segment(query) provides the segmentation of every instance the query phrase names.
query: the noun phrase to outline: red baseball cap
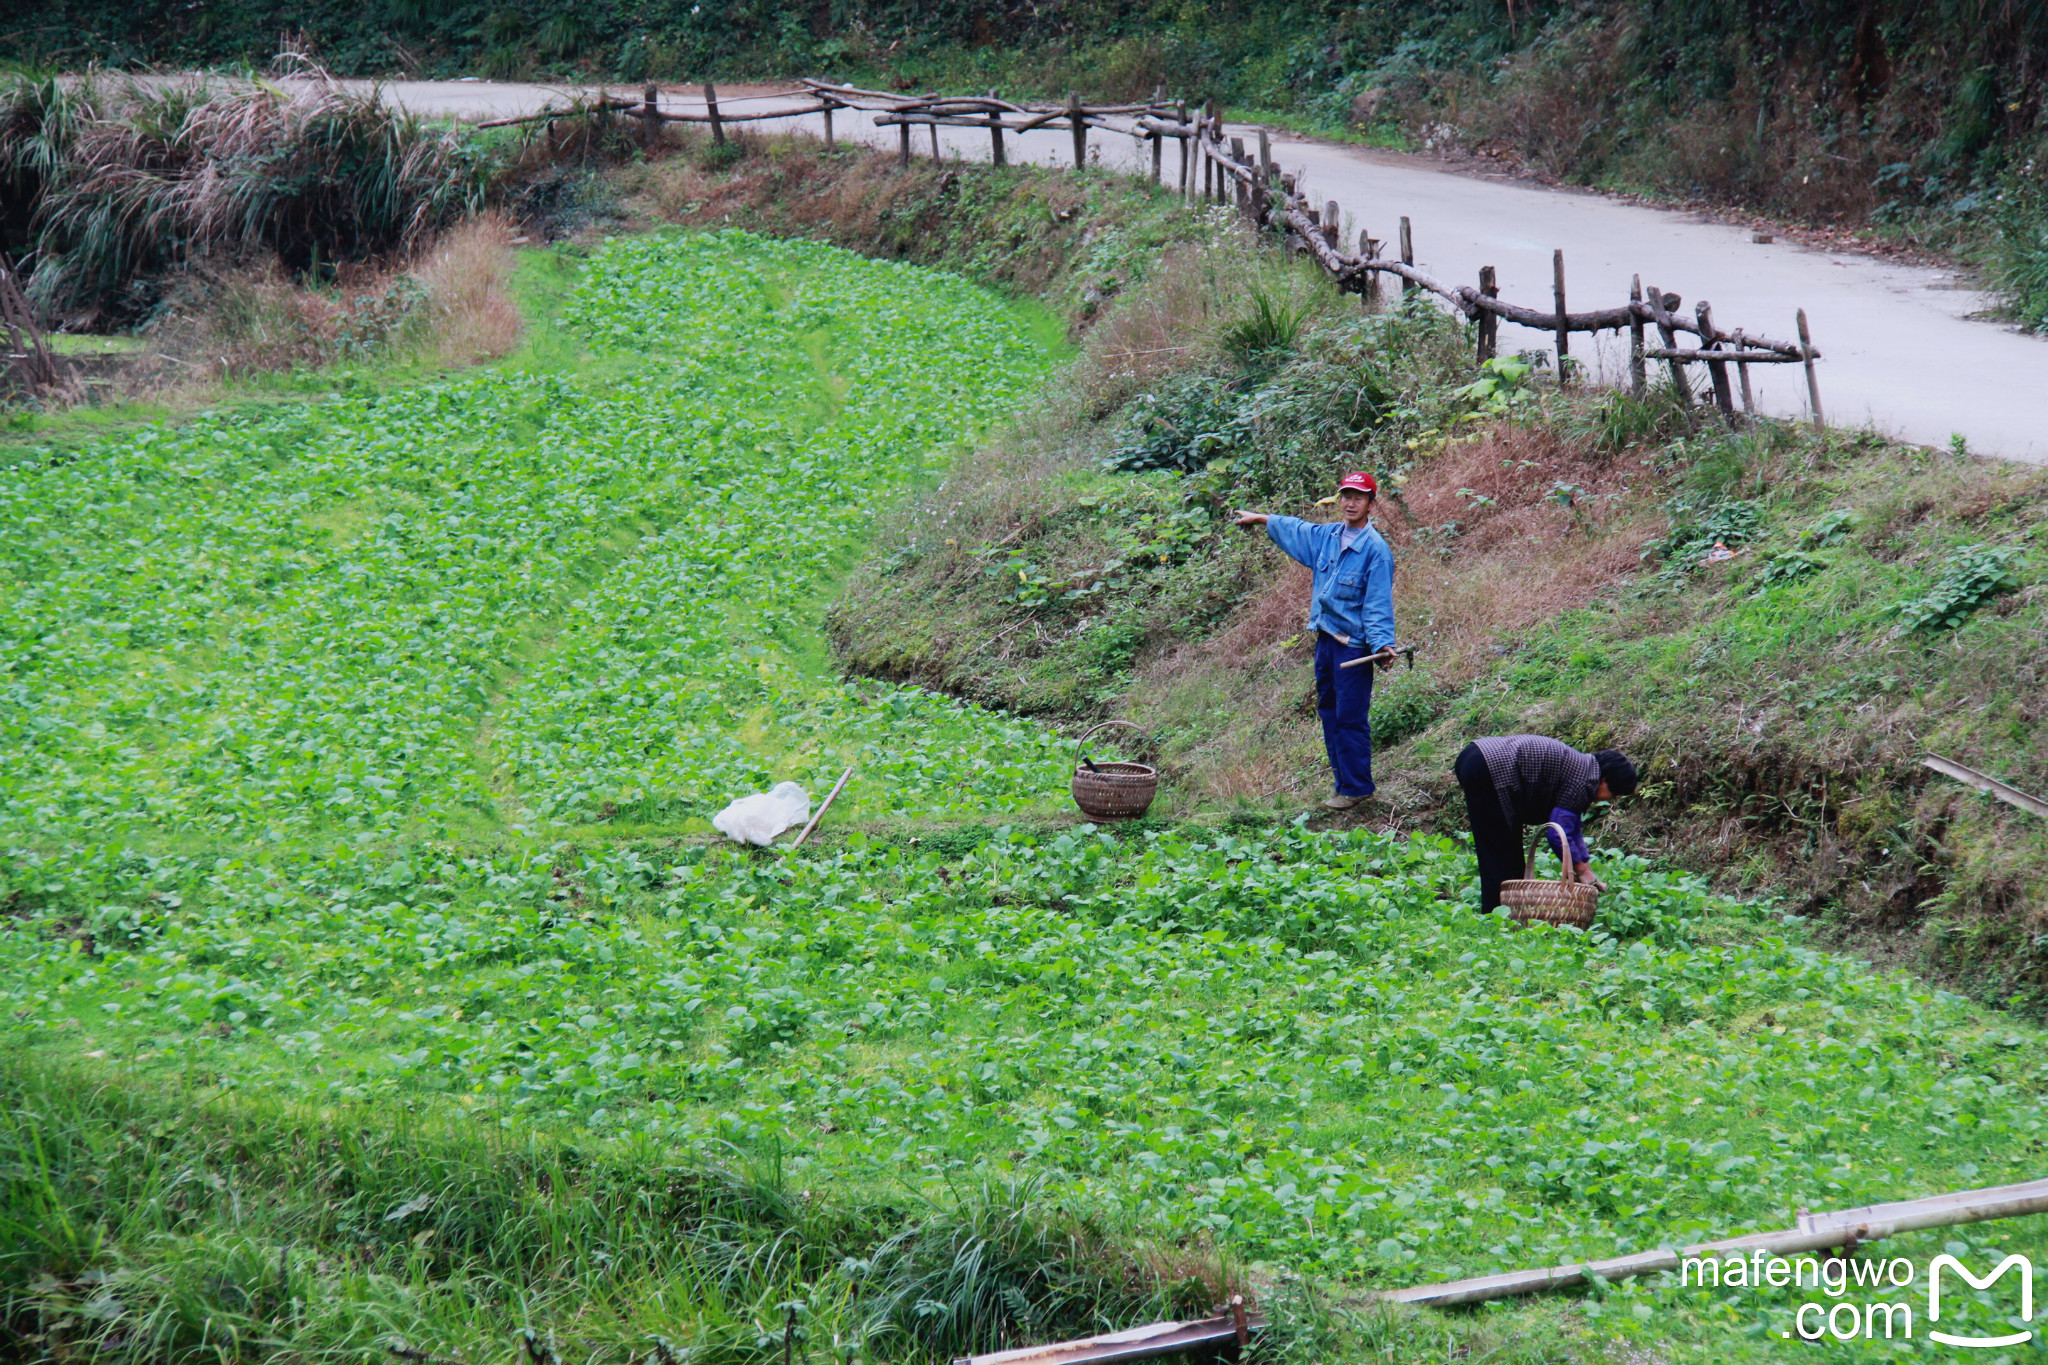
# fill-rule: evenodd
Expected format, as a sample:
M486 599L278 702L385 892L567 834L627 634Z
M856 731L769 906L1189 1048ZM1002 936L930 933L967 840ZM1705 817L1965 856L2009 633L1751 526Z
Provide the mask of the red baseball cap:
M1361 491L1376 497L1377 485L1374 475L1360 471L1345 474L1338 485L1338 491L1353 490Z

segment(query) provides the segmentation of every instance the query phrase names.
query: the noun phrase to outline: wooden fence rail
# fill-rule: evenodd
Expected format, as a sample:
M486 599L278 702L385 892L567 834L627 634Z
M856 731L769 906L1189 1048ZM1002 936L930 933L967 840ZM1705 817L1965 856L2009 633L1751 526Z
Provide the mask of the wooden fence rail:
M1568 337L1572 332L1630 331L1630 389L1639 396L1647 387L1647 361L1662 358L1670 369L1674 390L1689 403L1694 391L1684 366L1704 365L1715 406L1732 421L1735 415L1735 392L1727 370L1736 367L1744 412L1755 413L1748 365L1797 363L1804 367L1813 424L1817 430L1825 424L1814 365L1821 353L1812 345L1804 310L1797 311L1798 341L1785 341L1739 329L1727 332L1714 324L1710 304L1699 302L1691 319L1677 313L1681 298L1634 280L1628 304L1576 314L1565 310L1563 251L1554 252L1553 307L1539 310L1499 299L1491 267L1482 268L1477 286L1447 284L1414 267L1410 220L1400 218L1401 260L1380 257L1381 241L1361 231L1358 251L1349 254L1340 246L1337 204L1328 201L1320 213L1266 152L1263 133L1258 160L1248 155L1240 138L1225 139L1220 115L1211 107L1198 127L1197 146L1205 164L1204 180L1217 202L1235 202L1256 225L1285 231L1290 246L1313 257L1344 290L1375 295L1373 277L1382 273L1402 279L1405 291L1429 290L1477 324L1478 361L1492 359L1500 319L1555 336L1561 384L1568 382ZM1697 347L1678 346L1679 332L1699 338ZM1656 326L1661 345L1646 344L1645 330Z
M1812 344L1803 309L1797 314L1797 341L1718 326L1704 300L1683 316L1680 296L1634 280L1627 303L1578 313L1567 310L1564 253L1554 252L1550 306L1532 307L1501 299L1492 266L1481 269L1477 284L1452 284L1416 267L1410 219L1398 219L1398 256L1382 255L1385 242L1362 231L1353 250L1340 240L1340 212L1334 200L1317 207L1274 160L1266 132L1255 131L1256 151L1248 149L1243 136L1226 136L1222 115L1213 99L1192 113L1186 100L1166 101L1163 88L1145 103L1089 105L1072 95L1061 105L1031 106L987 95L899 94L807 79L786 90L720 102L713 85L703 86L703 113L660 111L654 86L637 102L603 97L584 105L481 125L496 126L579 115L608 119L615 111L639 122L650 147L662 123L707 123L716 142L730 123L823 115L826 142L833 142L833 115L842 110L869 113L877 127L897 127L899 163L911 162L913 127L929 127L932 157L941 159L938 127L986 131L993 164L1008 165L1007 139L1043 129L1070 132L1075 167L1086 165L1090 132L1127 136L1150 146L1150 179L1167 184L1165 146L1175 143L1179 194L1237 206L1256 227L1280 233L1291 248L1314 258L1341 290L1379 301L1381 276L1400 279L1403 296L1432 293L1473 323L1479 363L1494 358L1502 320L1552 336L1561 386L1573 382L1572 334L1627 331L1629 337L1629 389L1639 396L1648 390L1650 362L1662 362L1680 401L1691 404L1697 390L1730 421L1755 411L1750 365L1802 364L1814 427L1824 425L1815 365L1821 354ZM781 101L779 108L741 113L732 104ZM1704 382L1695 386L1692 367L1700 367Z

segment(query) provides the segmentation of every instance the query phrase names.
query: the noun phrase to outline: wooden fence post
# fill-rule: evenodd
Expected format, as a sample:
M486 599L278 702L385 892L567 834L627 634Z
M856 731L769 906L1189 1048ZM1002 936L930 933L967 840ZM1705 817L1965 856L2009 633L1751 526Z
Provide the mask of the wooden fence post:
M1222 118L1217 102L1212 98L1208 103L1207 127L1204 132L1205 169L1213 174L1213 179L1204 179L1212 200L1218 204L1227 203L1227 194L1223 183L1224 178L1220 164L1206 154L1207 145L1212 141L1220 148L1222 140Z
M1191 155L1192 145L1189 135L1189 116L1186 101L1182 100L1176 105L1176 120L1183 132L1177 140L1179 149L1179 190L1183 199L1192 199Z
M987 116L992 142L992 165L999 167L1007 166L1003 137L1003 127L1001 117L1001 111L991 106ZM988 93L988 97L992 102L996 97L996 93L992 88Z
M1810 341L1807 319L1804 310L1797 311L1797 328L1809 395L1814 430L1818 432L1825 430L1825 423L1814 366L1815 353Z
M644 88L641 114L643 151L651 155L660 137L660 116L657 108L658 90L653 84Z
M1207 114L1204 113L1195 130L1195 154L1200 162L1201 176L1201 196L1204 201L1213 201L1214 195L1212 183L1213 167L1210 159L1207 154L1206 141L1208 127Z
M1362 305L1367 311L1375 311L1382 297L1380 271L1365 271L1361 293ZM1358 254L1361 260L1377 259L1376 246L1365 227L1359 229Z
M1406 216L1402 216L1399 221L1399 241L1400 257L1403 264L1412 267L1414 263L1414 257L1410 219ZM1415 282L1404 277L1402 288L1404 300L1419 288Z
M1248 210L1249 198L1249 185L1234 176L1227 177L1226 202L1234 199L1237 206L1242 210ZM1241 166L1247 163L1242 137L1231 137L1229 148L1230 159L1233 165Z
M1755 409L1748 362L1737 362L1744 413L1748 416L1754 417ZM1748 349L1744 331L1738 328L1733 335L1736 348L1739 352Z
M827 102L822 109L824 137L825 146L830 149L836 145L834 133L834 106Z
M725 137L717 104L715 88L712 83L706 82L703 87L704 96L706 103L708 120L714 144L724 144Z
M1084 168L1086 163L1086 151L1087 125L1078 94L1070 92L1067 103L1068 115L1072 133L1075 159L1075 167L1077 171Z
M1561 391L1569 388L1569 350L1564 261L1561 249L1555 249L1553 255L1553 287L1556 318L1555 340L1559 387Z
M1270 179L1272 162L1268 131L1262 128L1257 132L1258 158L1257 177L1262 184Z
M1725 418L1733 425L1734 419L1734 407L1726 361L1708 360L1707 365L1714 389L1716 403ZM1695 315L1700 331L1702 349L1718 349L1718 341L1712 322L1711 305L1703 300L1696 304Z
M1326 201L1323 218L1323 233L1326 242L1334 251L1338 245L1341 221L1341 215L1337 201Z
M899 166L906 169L910 166L911 154L911 125L906 121L899 124Z
M1477 361L1482 365L1495 358L1497 337L1497 317L1481 305L1478 309ZM1479 270L1479 294L1482 299L1498 298L1495 267L1488 265Z
M938 126L935 122L927 125L928 129L933 163L937 165L944 165L944 158L938 132Z
M1630 296L1630 329L1631 339L1630 362L1630 381L1632 397L1641 398L1646 390L1646 369L1644 327L1643 320L1638 310L1643 301L1643 292L1640 275L1632 276Z
M1683 300L1674 295L1668 297L1657 286L1651 285L1648 289L1648 302L1658 330L1662 347L1668 351L1676 347L1676 332L1672 325L1669 310ZM1693 397L1690 382L1680 361L1667 356L1666 361L1676 398L1682 406L1690 407Z
M1163 149L1164 137L1156 128L1150 133L1151 147L1151 180L1155 186L1163 184Z

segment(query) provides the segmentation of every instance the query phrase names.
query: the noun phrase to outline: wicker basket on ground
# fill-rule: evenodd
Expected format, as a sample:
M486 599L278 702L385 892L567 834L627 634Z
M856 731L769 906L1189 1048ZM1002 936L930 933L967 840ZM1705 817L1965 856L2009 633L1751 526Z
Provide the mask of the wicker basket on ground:
M1586 929L1593 923L1599 892L1593 886L1577 881L1564 830L1553 822L1532 831L1523 879L1502 881L1500 901L1510 909L1512 919L1519 922L1540 921ZM1558 881L1540 880L1535 877L1535 858L1543 829L1557 830L1563 867Z
M1071 783L1072 795L1081 811L1092 819L1136 819L1145 814L1156 794L1159 779L1156 769L1144 764L1129 762L1097 763L1091 768L1084 759L1076 763ZM1142 728L1128 722L1111 720L1094 726L1079 738L1083 744L1098 731L1109 726L1123 726L1144 733Z

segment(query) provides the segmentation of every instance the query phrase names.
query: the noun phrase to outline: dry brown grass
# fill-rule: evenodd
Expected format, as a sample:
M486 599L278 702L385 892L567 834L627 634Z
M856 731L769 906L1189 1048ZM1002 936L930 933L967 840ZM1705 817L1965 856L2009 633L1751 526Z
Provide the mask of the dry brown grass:
M516 347L523 333L523 321L509 291L515 262L510 240L514 234L510 222L498 213L487 213L467 220L440 236L413 274L426 291L432 313L431 332L434 351L443 365L464 366L502 357Z
M1654 500L1637 496L1642 472L1573 443L1549 428L1501 425L1471 443L1455 443L1419 468L1378 523L1398 556L1396 599L1404 640L1428 648L1433 672L1445 683L1461 683L1487 666L1492 645L1581 605L1640 569L1640 545L1653 534ZM1435 531L1453 523L1461 529L1453 537Z
M1384 688L1457 689L1495 663L1494 645L1512 641L1563 611L1584 606L1640 569L1640 548L1654 533L1659 488L1643 486L1638 467L1615 462L1549 428L1502 425L1420 463L1397 501L1385 500L1375 520L1396 554L1395 610L1401 641L1421 646L1421 672L1385 675ZM1312 641L1305 629L1311 585L1310 573L1273 552L1274 573L1217 634L1153 658L1142 667L1126 714L1183 741L1173 760L1176 779L1220 800L1253 804L1301 797L1321 780L1321 741L1313 694ZM1433 803L1440 756L1426 745L1418 773L1406 774L1399 756L1377 764L1390 809ZM1571 506L1551 493L1558 483L1576 487ZM1462 530L1445 537L1434 529L1455 521Z
M168 401L176 405L208 401L223 382L259 374L318 368L340 361L393 360L460 368L506 355L519 343L524 327L509 287L515 264L509 223L499 214L485 214L456 225L428 243L414 264L344 266L335 284L316 287L290 275L275 258L264 264L200 260L183 274L149 333L150 351L99 365L72 394L72 401Z

